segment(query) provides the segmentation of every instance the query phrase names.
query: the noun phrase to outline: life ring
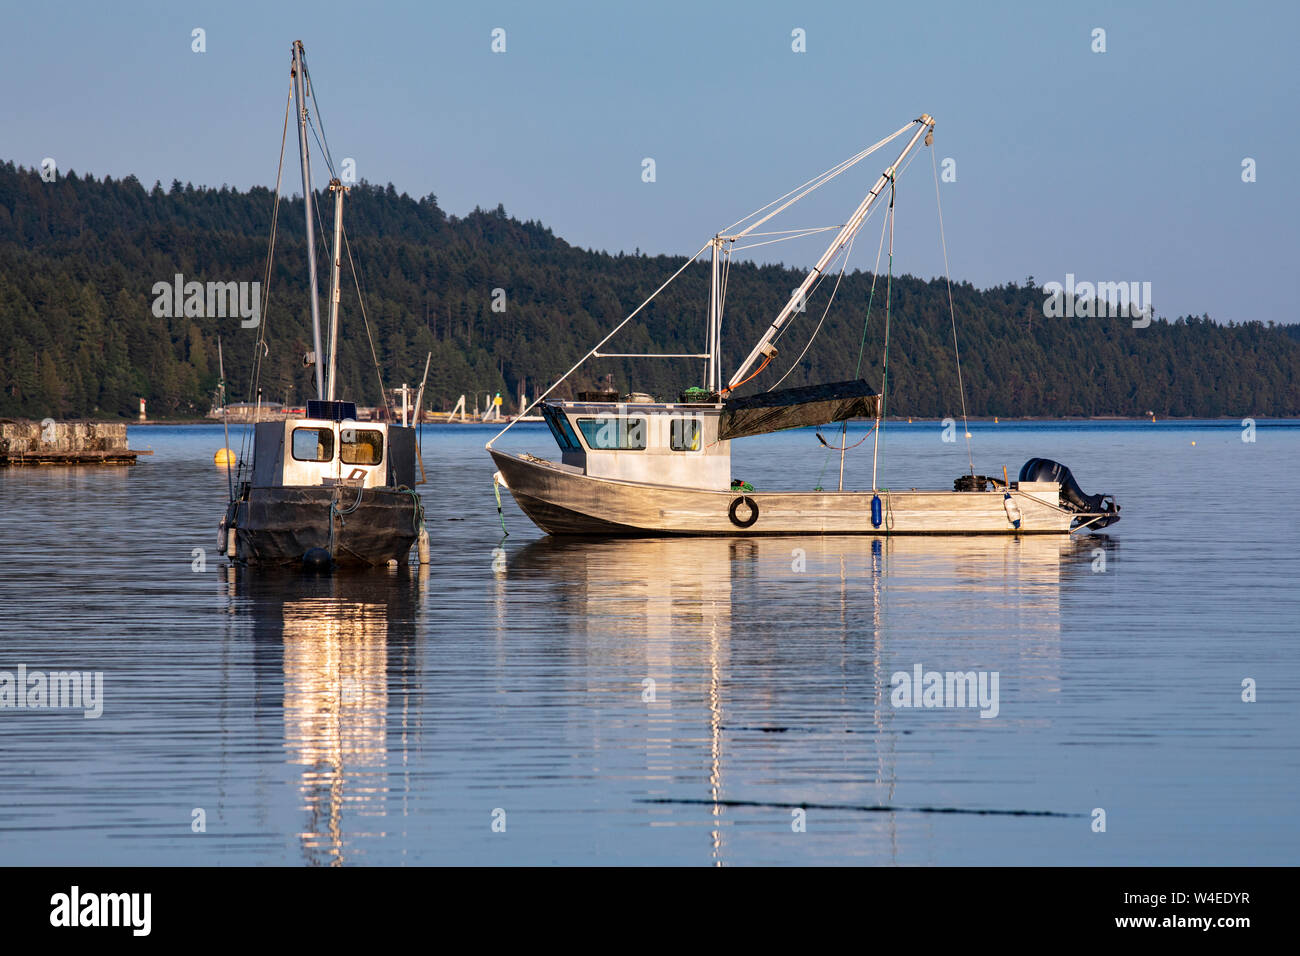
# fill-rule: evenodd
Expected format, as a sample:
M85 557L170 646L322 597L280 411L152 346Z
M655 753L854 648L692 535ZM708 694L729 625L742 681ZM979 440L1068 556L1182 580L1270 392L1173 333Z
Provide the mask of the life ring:
M741 495L732 501L729 511L729 519L736 526L740 528L750 528L759 518L759 508L757 504L751 497ZM742 521L738 519L737 514L738 507L743 503L749 507L751 513L748 520Z

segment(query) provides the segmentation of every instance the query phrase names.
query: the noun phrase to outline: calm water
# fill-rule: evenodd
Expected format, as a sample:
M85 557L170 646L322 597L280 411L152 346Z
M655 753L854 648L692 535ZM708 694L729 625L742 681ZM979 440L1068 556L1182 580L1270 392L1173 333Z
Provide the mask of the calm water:
M1115 493L1124 515L1105 537L1076 540L779 538L567 543L544 538L506 497L503 543L481 427L429 429L424 446L433 565L426 573L388 572L319 578L234 572L214 555L227 478L211 464L220 428L131 428L131 446L155 450L134 469L0 469L0 669L103 671L102 717L69 710L0 709L0 863L306 864L569 863L758 864L1294 864L1299 862L1300 674L1295 477L1300 463L1300 426L1261 424L1251 444L1236 423L1040 425L973 425L976 470L989 475L1038 455L1065 461L1086 491ZM738 442L732 472L764 488L833 486L838 468L808 431ZM941 443L938 424L888 427L882 486L947 487L967 467L964 445ZM891 674L923 669L999 672L999 711L989 720L970 708L904 708L891 705ZM502 444L550 456L555 445L541 426L519 427ZM870 487L870 441L849 455L846 487ZM1243 679L1257 681L1257 702L1242 702ZM1106 832L1093 832L1093 808L1106 810ZM194 548L206 549L206 570L194 571ZM792 806L808 804L802 833Z

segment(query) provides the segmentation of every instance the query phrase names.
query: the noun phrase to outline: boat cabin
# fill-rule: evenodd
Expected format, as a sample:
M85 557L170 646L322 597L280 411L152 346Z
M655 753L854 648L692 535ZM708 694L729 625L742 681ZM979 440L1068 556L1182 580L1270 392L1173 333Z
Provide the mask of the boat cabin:
M542 415L561 450L563 465L581 469L586 476L705 490L728 490L731 485L730 441L717 439L723 404L578 402L548 401L541 404Z
M415 429L383 423L357 421L355 404L346 402L310 401L305 417L259 423L255 426L254 459L252 482L253 487L345 485L356 487L413 487L415 483Z

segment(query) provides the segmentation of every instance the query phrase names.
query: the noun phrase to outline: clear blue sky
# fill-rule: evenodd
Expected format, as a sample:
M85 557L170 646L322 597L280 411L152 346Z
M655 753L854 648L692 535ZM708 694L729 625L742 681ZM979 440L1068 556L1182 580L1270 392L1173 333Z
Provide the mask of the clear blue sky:
M63 170L240 187L274 182L291 40L304 40L335 157L355 157L359 176L418 196L432 192L453 215L503 202L510 215L541 220L574 245L610 250L691 253L713 232L924 111L937 118L935 157L956 160L957 182L942 185L953 277L984 286L1033 275L1039 280L1150 281L1157 315L1209 312L1215 319L1297 321L1293 280L1300 247L1297 188L1300 3L958 3L777 2L497 3L392 2L36 3L5 0L0 76L5 91L0 156L31 167L52 156ZM900 192L897 270L924 276L942 274L929 156L921 155ZM789 224L827 224L844 218L888 160L879 153L817 206ZM808 265L821 249L805 243L771 247L772 259ZM869 225L850 265L869 269L877 235ZM1258 182L1240 180L1244 157L1256 159ZM506 29L506 54L489 49L495 27ZM206 30L206 53L190 51L194 27ZM645 156L656 159L656 183L640 179ZM1092 53L1092 30L1105 29L1107 52ZM791 51L793 29L806 30L806 53Z

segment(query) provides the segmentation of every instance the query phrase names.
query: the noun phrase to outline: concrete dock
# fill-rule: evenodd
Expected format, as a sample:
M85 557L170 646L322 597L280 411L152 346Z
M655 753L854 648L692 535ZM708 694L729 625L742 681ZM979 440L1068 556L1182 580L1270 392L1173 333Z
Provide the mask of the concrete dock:
M14 465L80 464L135 464L138 455L153 453L127 448L127 425L123 423L57 422L49 418L40 422L24 421L0 421L0 467Z

